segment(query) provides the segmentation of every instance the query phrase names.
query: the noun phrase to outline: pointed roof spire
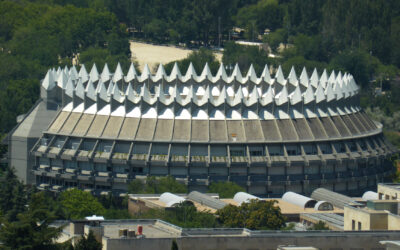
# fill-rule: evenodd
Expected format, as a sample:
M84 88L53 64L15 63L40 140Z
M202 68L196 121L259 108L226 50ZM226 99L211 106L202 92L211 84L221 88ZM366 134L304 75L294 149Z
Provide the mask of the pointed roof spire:
M290 96L290 102L293 106L294 105L302 101L302 96L301 92L300 87L298 84L297 86Z
M175 62L172 70L169 76L170 79L182 78L180 77L182 76L178 66L177 62Z
M280 64L278 68L278 69L275 75L275 78L278 83L282 85L285 85L286 84L286 80L285 80L281 66Z
M100 78L98 85L97 94L98 92L98 97L104 101L108 102L107 101L109 100L106 87L104 84L104 83Z
M149 67L148 64L145 64L145 65L143 69L142 73L140 77L140 80L143 81L147 79L151 76L151 72Z
M301 74L300 77L300 84L305 87L307 88L309 84L309 78L305 67L304 66Z
M96 91L94 87L93 82L90 78L86 87L86 96L91 99L91 100L96 101Z
M131 101L131 102L135 102L136 100L134 91L131 83L129 83L127 88L126 91L125 95L127 99Z
M266 82L270 84L271 82L271 78L268 65L266 64L261 75L261 76L264 80Z
M103 70L100 77L103 83L104 83L110 80L110 76L111 74L108 67L107 63L105 63Z
M336 78L336 76L334 70L332 70L331 74L328 80L329 83L333 84L335 82Z
M297 86L298 85L298 81L294 67L292 65L288 78L289 83L293 85L293 86Z
M320 80L320 84L322 84L322 86L325 90L328 80L327 75L327 71L325 68L321 76L319 82Z
M315 100L315 96L314 94L313 87L310 85L309 85L303 95L304 99L304 104L307 104Z
M335 97L336 97L332 87L332 84L330 83L328 83L326 89L325 88L326 101L329 102L335 99Z
M89 74L89 76L93 83L94 82L95 82L99 80L99 74L95 63L94 63Z
M185 79L187 80L191 78L193 78L195 81L197 78L197 74L193 65L191 61L185 75Z
M115 83L125 78L124 77L124 76L120 63L118 62L116 69L113 76L113 80Z
M246 79L247 78L249 81L250 79L253 83L257 83L257 75L253 66L253 64L251 64L247 73Z
M125 81L128 82L129 82L135 79L137 75L137 73L133 64L134 63L131 63L127 74L125 78Z
M160 63L157 70L156 74L153 80L153 81L157 81L164 78L166 74L165 71L165 70L162 63Z
M312 87L313 86L315 88L317 88L319 84L319 78L318 73L316 68L314 68L314 70L310 79L310 83Z
M75 95L82 99L84 99L85 95L85 89L84 87L81 79L80 78L77 82L75 89Z
M207 79L211 81L212 79L212 75L211 71L207 62L206 63L200 76L203 80L207 78Z
M69 72L70 78L73 80L77 80L78 78L78 73L74 64L70 69Z
M279 106L283 104L288 102L288 92L286 86L283 86L281 91L275 96L275 103Z
M65 94L72 98L73 97L74 85L71 78L68 78L68 79L65 89Z
M113 99L120 103L122 103L124 100L125 99L123 95L121 95L121 93L119 89L118 84L115 84L112 92Z
M112 96L111 95L113 91L114 85L115 84L111 81L109 84L107 91L108 96Z
M228 77L225 70L223 63L221 63L219 68L215 77L218 79L221 79L226 82Z
M316 103L319 103L323 101L324 99L325 101L325 95L324 90L321 84L319 84L315 92L315 99Z
M49 71L48 69L48 71L45 77L42 82L42 87L47 90L50 90L55 87L55 83L54 79L53 74L50 69Z
M65 89L68 79L65 73L63 72L65 71L60 71L59 78L58 76L57 83L58 87L62 89Z
M233 71L232 74L238 82L243 83L243 77L241 73L241 71L239 67L238 63L236 63Z
M88 81L89 80L89 76L87 72L84 64L83 63L81 67L78 75L79 77L82 81L82 83L84 83Z

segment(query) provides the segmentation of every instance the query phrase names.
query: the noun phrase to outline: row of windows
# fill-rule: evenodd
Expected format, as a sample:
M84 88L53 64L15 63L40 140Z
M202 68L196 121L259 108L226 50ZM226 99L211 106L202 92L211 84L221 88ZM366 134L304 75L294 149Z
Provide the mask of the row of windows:
M228 154L228 149L231 156L261 156L265 156L267 151L270 156L281 156L285 155L285 149L288 156L302 155L302 152L307 155L316 155L319 151L323 154L332 154L334 150L338 153L355 152L362 150L375 149L378 147L382 147L383 143L380 138L367 138L353 141L352 140L332 142L310 143L305 143L258 145L229 145L229 148L225 145L190 144L190 154L193 156L221 156L226 157ZM115 145L113 141L100 141L95 149L96 140L86 139L81 144L80 139L74 138L68 140L66 145L64 146L66 138L60 137L55 140L52 146L61 148L70 149L90 151L127 154L130 152L134 154L169 155L176 156L188 156L189 152L189 144L183 144L143 143L133 143L133 147L129 142L116 142ZM42 138L42 145L48 145L48 139Z

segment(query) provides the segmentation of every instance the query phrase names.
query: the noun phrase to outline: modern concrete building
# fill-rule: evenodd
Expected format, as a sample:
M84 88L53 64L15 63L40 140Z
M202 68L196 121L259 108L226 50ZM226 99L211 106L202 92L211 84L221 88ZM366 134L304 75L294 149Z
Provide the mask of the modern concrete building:
M399 200L400 198L400 184L396 183L379 183L377 188L378 194L378 198L381 200Z
M86 232L92 229L96 234L97 238L101 238L104 250L111 249L127 250L132 248L137 249L170 249L174 239L179 249L224 250L237 250L266 249L270 250L281 249L280 246L312 246L318 249L341 249L345 250L356 249L385 249L379 242L384 241L393 241L398 240L399 231L348 231L344 232L336 231L310 231L306 232L286 231L270 231L258 230L254 231L243 228L204 228L200 229L194 228L182 228L160 220L106 220L93 225L93 222L75 221L68 223L58 241L65 241L70 239L79 238ZM142 227L142 233L138 235L139 227ZM66 222L59 222L59 225L66 224ZM127 233L121 235L121 231Z
M137 74L132 64L125 76L119 65L112 74L106 65L100 75L94 65L89 74L83 65L78 73L75 67L48 71L41 84L41 99L9 135L9 163L16 168L18 176L27 183L35 183L39 188L57 191L73 186L90 191L124 193L130 181L137 178L171 175L188 186L190 190L205 191L211 182L232 181L246 187L248 193L266 197L278 197L288 191L309 195L313 189L321 187L344 193L359 194L370 187L374 187L394 170L387 159L395 150L383 137L381 124L370 119L359 106L358 88L351 74L322 71L320 76L315 69L310 77L305 68L298 77L293 69L286 79L280 66L272 78L268 67L257 74L251 66L243 76L237 64L231 75L227 75L222 64L215 76L206 64L199 76L191 64L184 75L175 64L170 75L166 74L161 64L154 76L146 66L141 75Z

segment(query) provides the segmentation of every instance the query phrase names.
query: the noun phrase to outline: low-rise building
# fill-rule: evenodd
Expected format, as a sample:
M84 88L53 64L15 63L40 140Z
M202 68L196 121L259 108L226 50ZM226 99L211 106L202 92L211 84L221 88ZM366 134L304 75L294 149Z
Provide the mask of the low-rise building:
M395 200L400 199L400 184L394 183L379 183L377 187L378 191L379 199L382 200Z

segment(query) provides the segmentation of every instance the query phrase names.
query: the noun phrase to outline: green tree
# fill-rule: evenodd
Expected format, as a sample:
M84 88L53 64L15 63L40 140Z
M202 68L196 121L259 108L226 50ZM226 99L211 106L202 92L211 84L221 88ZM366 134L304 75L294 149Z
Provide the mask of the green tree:
M209 187L208 192L212 193L216 193L219 194L220 198L233 198L234 195L238 192L245 191L245 188L244 188L233 182L212 182Z
M75 189L70 189L61 193L60 197L60 201L62 206L65 211L67 218L74 219L81 219L86 216L97 215L101 215L105 213L104 207L98 202L96 198L89 193L81 190Z
M33 198L29 204L27 211L18 214L17 218L18 219L12 222L5 219L2 222L2 226L0 229L0 240L4 249L57 249L60 245L53 241L58 238L62 229L61 227L57 228L49 225L55 220L56 216L46 208L50 204L46 204L44 200L39 197L33 196Z
M27 203L26 190L24 185L20 182L15 174L15 168L7 168L5 172L3 180L0 183L0 210L6 220L10 222L17 220L17 215L20 213L25 211L25 206Z
M229 205L217 211L218 218L221 223L226 227L248 228L254 230L261 230L259 229L268 230L276 230L280 229L285 226L286 219L281 213L279 207L275 206L276 201L264 201L252 200L248 203L243 203L239 206Z
M170 176L162 177L158 178L154 176L149 176L145 181L139 180L134 180L129 184L128 189L129 193L133 193L156 194L160 194L165 192L178 193L187 193L187 189L185 185L180 183L176 181L174 177Z
M96 239L92 230L90 230L88 235L85 237L86 236L82 236L80 240L75 244L74 249L75 250L101 250L102 248L102 243L98 242Z

